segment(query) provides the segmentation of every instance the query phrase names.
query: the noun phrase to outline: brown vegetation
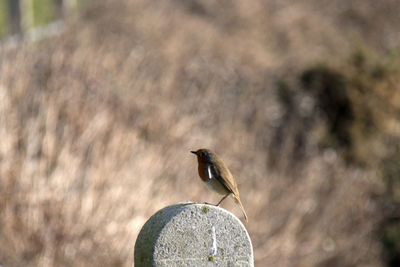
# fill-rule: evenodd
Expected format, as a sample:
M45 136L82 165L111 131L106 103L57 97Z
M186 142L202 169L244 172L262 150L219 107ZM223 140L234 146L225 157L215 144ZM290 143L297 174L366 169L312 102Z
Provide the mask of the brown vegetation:
M169 204L188 200L197 202L216 201L218 197L208 192L197 176L195 159L190 150L206 147L216 150L224 159L238 182L243 203L249 216L248 229L254 245L256 266L382 266L381 226L384 218L381 197L388 190L378 171L396 147L399 129L398 113L375 108L383 106L399 111L398 80L391 70L376 71L363 61L345 63L351 50L350 37L355 32L379 53L393 48L399 41L395 26L400 24L398 13L400 8L396 1L295 1L180 1L110 0L92 2L61 36L2 52L0 61L0 264L4 266L110 266L132 266L135 239L142 224L157 210ZM320 59L328 61L329 65L307 69ZM240 216L234 204L228 201L222 205ZM367 94L358 93L358 88L367 88ZM376 93L384 102L374 103ZM336 87L325 86L327 80L335 83ZM336 95L328 98L322 96L327 93ZM378 134L364 134L369 129Z

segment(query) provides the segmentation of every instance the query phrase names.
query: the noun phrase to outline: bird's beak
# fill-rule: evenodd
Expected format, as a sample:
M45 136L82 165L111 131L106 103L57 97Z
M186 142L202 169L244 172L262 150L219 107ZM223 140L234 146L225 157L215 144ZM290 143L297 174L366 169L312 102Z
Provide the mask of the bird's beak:
M196 151L189 151L192 153L196 155L197 155Z

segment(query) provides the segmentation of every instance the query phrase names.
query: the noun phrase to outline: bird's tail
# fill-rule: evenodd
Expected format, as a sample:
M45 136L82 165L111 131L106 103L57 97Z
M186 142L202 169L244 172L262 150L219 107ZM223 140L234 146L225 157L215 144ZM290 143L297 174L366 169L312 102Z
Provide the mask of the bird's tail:
M246 223L248 223L248 217L242 204L240 200L240 197L239 197L235 195L234 194L234 199L236 203L238 203L241 209L245 219Z

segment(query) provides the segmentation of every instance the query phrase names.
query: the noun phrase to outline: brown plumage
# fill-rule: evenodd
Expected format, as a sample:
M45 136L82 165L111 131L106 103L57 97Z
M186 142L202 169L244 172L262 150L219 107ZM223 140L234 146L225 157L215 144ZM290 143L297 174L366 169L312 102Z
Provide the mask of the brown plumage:
M208 149L198 149L200 150L190 152L197 156L198 162L198 172L200 177L209 189L219 194L224 196L217 204L218 207L222 201L227 197L232 194L235 202L239 204L247 223L248 218L240 199L240 197L236 182L233 176L222 160L218 157L215 153Z

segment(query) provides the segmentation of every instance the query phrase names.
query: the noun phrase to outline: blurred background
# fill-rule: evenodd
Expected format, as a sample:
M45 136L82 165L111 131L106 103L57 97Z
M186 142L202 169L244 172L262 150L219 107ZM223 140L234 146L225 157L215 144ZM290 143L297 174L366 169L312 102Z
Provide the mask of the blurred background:
M0 266L132 266L134 244L141 227L152 214L167 205L184 201L217 202L220 197L208 191L198 178L196 158L188 151L206 147L215 150L224 160L238 181L242 201L249 216L247 227L253 242L256 266L400 266L400 49L400 3L396 0L280 0L154 0L0 0ZM241 211L228 199L221 205L241 217Z

